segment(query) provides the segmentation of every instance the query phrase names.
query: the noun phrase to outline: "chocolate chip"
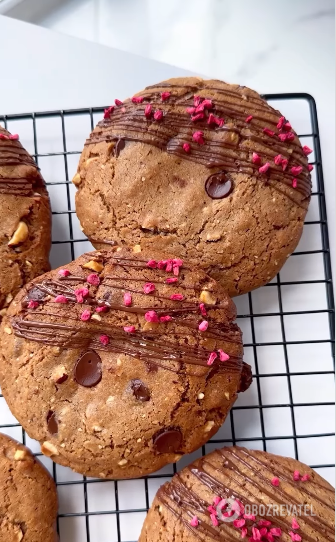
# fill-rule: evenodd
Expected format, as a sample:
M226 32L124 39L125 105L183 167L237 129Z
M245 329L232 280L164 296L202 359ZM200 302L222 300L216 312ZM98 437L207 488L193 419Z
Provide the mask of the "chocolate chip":
M213 199L219 199L227 197L231 193L233 189L233 182L230 180L225 172L219 172L210 176L206 181L205 185L205 189L209 197Z
M61 384L65 382L68 378L68 375L66 373L62 373L64 374L56 380L57 385L58 384Z
M150 392L148 388L142 381L138 379L135 379L131 381L130 387L133 393L134 397L138 400L142 402L146 402L150 400Z
M85 387L92 387L98 384L102 377L102 365L100 356L93 350L89 350L80 357L76 363L74 371L74 376L77 383Z
M246 391L250 386L252 382L252 374L251 367L247 363L243 362L240 384L238 391L238 393Z
M182 441L182 434L180 430L175 428L167 428L157 433L153 438L153 443L155 448L157 452L162 453L175 453L179 451L181 447Z
M50 434L54 435L58 433L58 423L57 421L55 412L51 410L50 409L47 415L47 422L48 430Z
M116 142L114 149L114 153L116 157L118 157L120 153L125 147L125 140L121 138Z

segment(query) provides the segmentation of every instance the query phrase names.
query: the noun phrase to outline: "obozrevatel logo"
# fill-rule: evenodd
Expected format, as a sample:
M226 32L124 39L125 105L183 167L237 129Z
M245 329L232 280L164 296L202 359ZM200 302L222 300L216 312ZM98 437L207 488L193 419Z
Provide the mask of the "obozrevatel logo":
M241 514L244 513L244 506L238 501L233 498L226 498L228 499L223 499L218 503L216 507L217 515L218 519L224 522L232 522L237 519L238 519Z

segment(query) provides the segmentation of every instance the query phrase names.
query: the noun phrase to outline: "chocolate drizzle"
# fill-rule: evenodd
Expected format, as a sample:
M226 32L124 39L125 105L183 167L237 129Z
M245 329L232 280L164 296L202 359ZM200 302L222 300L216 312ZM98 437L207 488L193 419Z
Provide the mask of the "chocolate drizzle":
M235 541L240 537L239 529L230 522L221 522L217 528L213 526L208 509L214 497L239 499L243 505L287 505L297 506L307 504L312 504L315 515L303 515L299 518L300 528L299 534L305 542L332 542L334 538L333 518L334 514L333 497L333 489L325 482L318 479L316 475L311 475L310 483L293 481L293 474L284 463L273 460L272 456L258 452L249 451L244 448L233 447L218 450L194 463L175 476L171 482L160 487L157 498L197 539L222 542ZM256 521L246 520L245 527L251 529L261 518L272 521L272 527L280 527L285 535L292 530L291 524L294 513L286 516L270 515L264 517L256 517ZM280 487L274 488L269 482L274 475L280 478ZM196 515L200 524L195 528L190 525L190 519ZM204 500L205 492L210 492L208 500Z
M283 132L276 128L281 113L276 111L260 98L244 93L244 89L206 87L206 82L195 85L178 85L163 83L146 88L143 92L143 103L134 103L130 100L126 100L121 107L116 107L110 116L99 122L85 145L90 145L104 141L109 142L117 141L114 154L119 155L119 145L121 140L141 142L157 147L167 152L201 164L211 169L219 168L227 173L242 173L259 176L261 181L272 181L272 186L276 188L278 183L292 187L293 175L290 171L291 167L300 165L304 169L297 177L297 187L295 191L301 193L304 199L309 197L311 192L311 183L307 160L297 137L291 141L281 142L277 135ZM225 117L225 125L208 124L208 118L205 114L203 119L193 122L185 109L194 106L194 93L202 94L202 98L212 98L213 92L220 96L213 101L211 112L216 116ZM258 152L263 163L270 162L270 168L266 175L259 173L260 164L252 163L252 152ZM145 108L150 102L152 110L161 109L164 114L163 120L155 121L153 117L147 118L144 113ZM284 172L281 165L274 164L274 159L280 153L288 162L288 166ZM199 129L204 133L204 144L199 144L192 139L192 134ZM161 102L160 91L169 89L172 93L167 101ZM274 133L273 138L263 132L264 127L269 127ZM183 145L186 141L190 144L190 153L184 152ZM248 115L252 115L252 120L248 125L245 121ZM292 191L280 190L290 197Z
M100 287L91 287L90 294L83 298L82 303L77 303L76 292L80 282L87 287L86 278L89 272L85 271L79 275L71 275L57 279L47 279L37 282L22 301L22 313L12 319L13 333L18 337L48 345L96 352L101 351L122 353L144 361L152 366L158 366L178 373L191 371L191 367L199 366L209 372L207 364L210 352L206 346L201 346L204 339L220 343L232 344L234 353L241 350L241 333L238 327L229 321L220 324L210 315L214 311L223 311L224 316L227 305L219 304L206 306L210 314L207 318L210 324L205 334L198 331L198 325L203 318L200 314L199 301L196 301L200 293L201 285L184 284L184 278L178 278L178 283L166 284L167 273L158 269L154 270L147 268L146 261L136 258L114 256L105 252L105 265L110 267L100 277ZM129 315L143 315L150 311L155 311L158 317L170 315L172 319L169 324L175 327L167 334L166 323L159 323L156 328L144 330L138 329L133 333L126 333L122 326L118 325L118 320L123 320ZM144 293L143 285L139 284L139 288L126 288L126 292L132 292L146 299L145 303L126 306L120 303L125 289L122 283L126 278L137 283L142 280L143 284L153 279L155 275L156 290L149 295ZM250 373L250 367L243 363L241 357L229 351L230 359L224 364L216 360L212 369L233 374ZM80 321L80 315L83 309L89 309L93 315L95 309L101 307L111 313L120 313L116 318L111 318L103 313L100 320ZM184 301L172 301L168 295L161 295L161 287L172 293L177 289L184 294ZM34 309L27 308L29 298L39 302L39 307ZM121 267L121 276L110 276L109 270ZM68 303L53 303L56 296L64 296ZM100 341L101 335L107 335L108 341ZM189 288L194 289L193 293L189 295Z

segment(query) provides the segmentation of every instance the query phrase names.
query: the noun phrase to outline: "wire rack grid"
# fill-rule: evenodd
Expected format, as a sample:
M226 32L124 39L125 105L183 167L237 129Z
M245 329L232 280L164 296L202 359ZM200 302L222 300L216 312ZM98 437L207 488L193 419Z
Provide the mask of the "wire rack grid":
M316 106L313 98L307 94L272 94L264 97L290 119L300 136L301 141L314 149L310 162L314 165L312 199L300 244L276 278L264 287L235 299L238 311L238 322L244 333L245 360L251 364L254 376L253 386L241 395L222 428L201 450L183 458L177 465L171 465L152 475L138 480L116 481L89 479L53 463L40 454L39 444L30 439L11 414L2 395L0 399L0 429L31 447L53 475L58 487L60 505L58 523L60 542L128 542L137 540L144 518L157 489L177 471L197 457L221 446L237 444L294 457L310 465L332 482L334 477L334 301L321 153ZM14 133L18 132L22 142L35 158L47 182L53 209L53 241L51 260L53 267L64 265L92 247L82 232L74 208L74 188L71 182L85 138L102 115L104 107L83 109L0 116L0 122Z

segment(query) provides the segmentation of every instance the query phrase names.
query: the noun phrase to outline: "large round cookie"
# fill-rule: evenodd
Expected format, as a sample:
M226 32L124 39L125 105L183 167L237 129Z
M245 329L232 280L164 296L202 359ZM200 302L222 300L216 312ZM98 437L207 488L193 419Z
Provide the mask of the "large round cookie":
M289 122L250 89L213 80L207 81L196 78L180 78L167 81L147 88L133 98L108 109L86 143L73 183L77 186L76 209L83 229L96 248L102 248L105 241L132 246L140 244L143 249L167 250L193 261L225 286L231 296L243 293L266 283L278 272L299 241L311 193L311 182L307 159L310 149L301 145Z
M57 497L56 486L46 469L38 462L27 448L5 435L0 434L0 542L56 542L58 538L56 533Z
M90 476L121 478L136 477L156 470L203 445L219 428L237 397L237 392L248 388L251 378L250 367L243 363L241 332L233 320L235 316L235 306L222 288L202 272L190 268L179 259L163 261L157 254L135 254L125 249L118 252L89 253L69 264L65 270L55 270L28 284L12 303L1 329L2 354L0 358L1 388L11 410L31 437L40 441L43 453L50 456L57 462Z
M4 315L10 302L24 284L50 269L48 258L51 242L51 220L50 203L43 179L33 159L22 146L16 134L12 135L0 126L0 208L1 212L0 231L0 322Z
M160 488L145 521L139 542L214 542L238 541L245 537L248 541L272 542L281 541L290 542L333 542L335 526L335 499L333 487L310 468L296 460L259 451L236 447L218 450L193 463Z

